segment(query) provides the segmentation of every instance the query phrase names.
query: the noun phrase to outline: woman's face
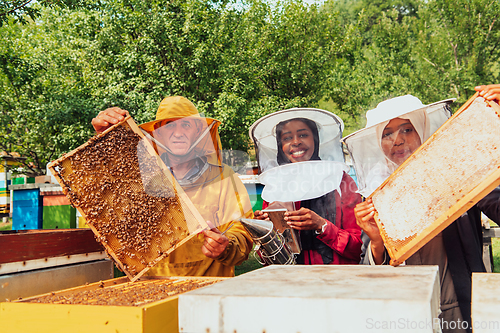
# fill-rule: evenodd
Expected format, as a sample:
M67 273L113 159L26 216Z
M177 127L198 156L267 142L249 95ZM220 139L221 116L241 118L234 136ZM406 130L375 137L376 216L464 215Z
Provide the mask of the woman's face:
M396 118L391 120L387 126L383 129L381 144L384 154L392 161L399 166L422 144L419 136L411 122L407 119Z
M284 125L281 134L281 138L282 149L285 155L292 163L310 160L314 152L314 141L313 134L309 127L303 122L299 120L292 120Z

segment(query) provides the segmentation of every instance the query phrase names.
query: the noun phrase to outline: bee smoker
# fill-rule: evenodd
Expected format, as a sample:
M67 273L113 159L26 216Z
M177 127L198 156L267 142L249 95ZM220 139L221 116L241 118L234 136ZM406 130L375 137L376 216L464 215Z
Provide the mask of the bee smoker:
M274 264L285 265L291 265L295 264L295 258L284 238L279 232L273 229L273 225L272 221L240 218L240 221L245 228L250 234L256 245L255 251L259 253L264 262L265 263L259 262L264 265L270 265Z

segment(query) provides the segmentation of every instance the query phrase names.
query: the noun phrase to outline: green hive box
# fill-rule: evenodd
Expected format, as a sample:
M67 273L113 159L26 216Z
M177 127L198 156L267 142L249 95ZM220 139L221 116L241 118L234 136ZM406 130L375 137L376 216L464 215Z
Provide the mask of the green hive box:
M26 184L25 183L25 178L21 177L16 177L18 178L12 178L12 185Z
M76 228L76 209L68 205L60 205L56 206L43 206L43 229L61 229Z
M35 183L35 179L34 177L30 177L23 176L19 177L13 178L10 180L12 181L12 185L29 184Z
M75 228L77 227L76 222L77 221L76 214L76 209L71 206L66 196L65 196L60 188L44 188L41 192L43 199L43 204L42 229L62 229Z

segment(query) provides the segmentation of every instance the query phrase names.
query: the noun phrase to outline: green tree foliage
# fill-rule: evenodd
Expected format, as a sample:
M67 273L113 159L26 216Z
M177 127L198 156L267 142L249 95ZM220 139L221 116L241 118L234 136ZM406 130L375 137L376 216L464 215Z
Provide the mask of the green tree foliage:
M88 125L92 115L89 111L94 103L92 96L85 90L81 75L83 67L79 61L79 56L70 36L65 35L54 17L47 16L50 22L44 26L36 25L6 25L1 28L0 51L0 149L8 152L15 151L27 158L25 167L30 173L39 174L44 173L46 163L84 142L92 132Z
M363 45L358 47L351 62L342 61L329 77L331 87L336 87L327 95L336 105L344 119L350 117L359 127L363 125L363 114L384 99L405 94L412 94L419 97L425 104L451 97L456 97L455 110L473 94L475 85L499 82L498 54L500 40L498 22L500 11L499 2L492 0L459 1L439 0L435 1L414 1L412 7L416 9L413 14L401 17L401 10L396 6L382 6L375 25L364 16L368 9L373 8L371 3L364 6L362 1L357 13L359 22L357 26L362 32ZM343 4L333 1L327 9L334 11ZM357 128L349 128L349 133Z
M16 8L13 2L0 2L0 88L0 150L15 151L28 158L27 165L34 173L42 173L46 163L85 142L94 133L89 121L101 110L111 106L119 106L128 110L139 124L153 119L159 102L168 95L182 95L192 100L205 115L222 120L220 130L224 149L249 149L248 127L259 117L278 110L293 107L321 107L336 113L344 119L347 134L363 126L365 112L386 98L411 93L427 103L450 97L458 98L456 108L472 95L475 84L499 83L500 8L497 0L378 0L329 0L322 6L308 5L299 0L289 0L269 2L261 0L153 0L61 1L19 2Z
M461 104L470 97L474 86L481 84L498 83L500 79L498 59L500 58L500 2L493 0L478 0L470 1L466 0L448 1L439 0L432 2L426 7L421 10L421 19L418 23L418 34L415 39L415 48L419 61L418 72L427 74L420 76L425 85L429 87L426 95L430 98L436 99L438 94L445 94L458 98L457 104Z
M222 138L227 147L246 150L248 146L248 129L253 122L264 115L284 108L310 106L315 106L323 96L328 69L333 68L336 60L346 53L345 37L335 16L314 6L308 6L298 1L284 1L273 7L263 1L252 1L241 16L232 41L226 50L223 71L224 82L222 92L216 100L213 110L213 115L223 121Z
M42 7L57 8L68 8L72 9L84 7L91 8L97 6L97 3L88 2L85 0L37 0L39 1L31 0L0 0L0 27L9 20L9 18L16 22L24 24L28 23L27 18L34 20L40 16Z

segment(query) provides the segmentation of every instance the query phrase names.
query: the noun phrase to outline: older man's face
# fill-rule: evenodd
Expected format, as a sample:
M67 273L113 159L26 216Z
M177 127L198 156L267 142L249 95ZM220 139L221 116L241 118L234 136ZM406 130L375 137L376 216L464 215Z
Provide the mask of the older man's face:
M174 155L182 156L187 154L191 146L199 136L202 127L193 119L189 118L185 118L169 122L157 129L155 137L171 150Z

